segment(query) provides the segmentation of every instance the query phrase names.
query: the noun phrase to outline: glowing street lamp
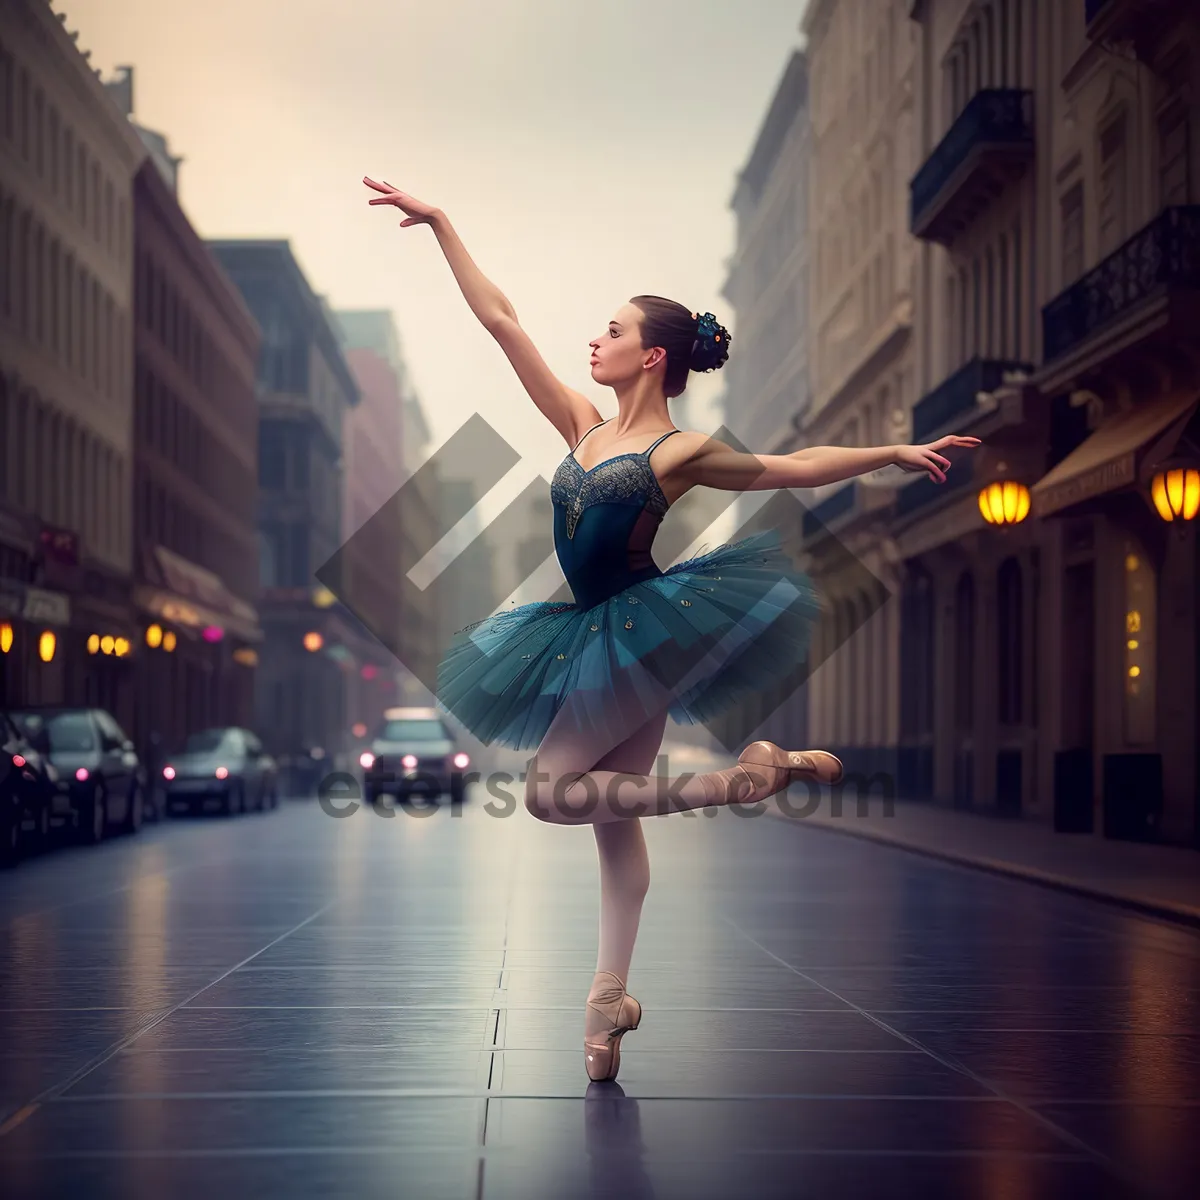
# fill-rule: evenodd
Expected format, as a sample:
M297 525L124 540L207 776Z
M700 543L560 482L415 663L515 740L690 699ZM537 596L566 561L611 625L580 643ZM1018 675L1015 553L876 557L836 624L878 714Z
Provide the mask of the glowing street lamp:
M1031 505L1031 495L1029 489L1023 484L1011 479L996 481L986 486L980 491L978 499L981 514L990 525L1013 525L1022 522L1028 515Z
M1193 520L1200 509L1200 470L1187 467L1173 467L1158 472L1153 477L1151 484L1151 496L1155 509L1162 520L1168 522Z
M321 634L316 631L308 631L303 638L303 644L305 649L310 652L316 652L320 650L324 644L324 640Z

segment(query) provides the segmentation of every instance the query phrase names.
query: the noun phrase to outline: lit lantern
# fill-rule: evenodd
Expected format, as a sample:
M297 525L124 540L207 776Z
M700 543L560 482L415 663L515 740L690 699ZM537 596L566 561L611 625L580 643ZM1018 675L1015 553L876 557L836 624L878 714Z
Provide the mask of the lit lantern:
M114 652L117 657L124 657L129 653L131 646L129 640L123 637L118 637L114 639Z
M100 636L94 633L88 637L86 645L89 654L95 654L99 652L100 646Z
M1189 521L1195 518L1200 507L1200 470L1181 467L1161 471L1152 477L1151 494L1156 511L1163 520L1169 522L1177 520Z
M1031 501L1030 491L1025 485L1013 480L1004 480L991 483L981 490L978 497L980 512L989 524L1000 525L1010 525L1019 523L1025 519L1030 511Z
M100 640L100 649L103 654L107 655L111 655L114 649L115 641L112 635L104 635Z
M163 648L166 652L173 652L176 647L177 641L177 637L174 631L168 630L164 632L162 644Z
M41 633L38 644L38 649L40 660L47 663L53 660L56 647L56 636L52 631L46 630Z
M315 652L320 650L324 644L324 639L320 633L316 631L308 631L303 638L303 644L305 649L310 652Z
M7 654L11 649L13 642L13 630L11 624L4 623L0 625L0 652Z
M324 609L332 606L337 602L337 598L333 592L326 587L322 586L315 589L312 594L312 602L315 607Z
M156 624L152 624L146 629L145 636L145 640L147 645L152 648L157 648L162 644L163 636L163 631L160 625Z

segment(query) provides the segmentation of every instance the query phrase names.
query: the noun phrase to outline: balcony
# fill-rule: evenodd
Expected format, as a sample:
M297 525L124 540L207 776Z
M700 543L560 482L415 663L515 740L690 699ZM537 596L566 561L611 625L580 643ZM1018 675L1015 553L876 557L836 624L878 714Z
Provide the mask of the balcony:
M1200 205L1165 208L1158 216L1094 268L1043 307L1042 318L1046 383L1057 380L1059 374L1072 374L1106 362L1129 347L1163 331L1181 344L1194 338L1197 305L1200 300ZM1061 361L1061 373L1053 368Z
M1009 361L974 358L952 374L914 405L912 417L912 439L915 444L932 439L934 434L954 422L964 423L977 412L977 393L993 391L1003 383L1005 372L1019 371L1029 374L1034 369L1030 364Z
M1108 45L1124 42L1131 43L1137 56L1144 61L1153 58L1154 52L1171 23L1179 20L1182 6L1175 0L1083 0L1087 37L1093 42Z
M967 486L973 482L973 474L969 466L965 466L960 471L950 470L947 474L945 483L937 483L927 474L923 474L915 481L900 488L895 499L895 515L899 518L907 517L950 496L957 498Z
M985 209L994 196L1022 174L1033 155L1032 92L1014 89L985 89L975 94L914 177L910 186L910 228L914 236L947 245Z
M856 506L857 492L856 485L851 481L805 512L803 516L802 529L803 536L806 540L814 537L828 528L832 523L854 511Z

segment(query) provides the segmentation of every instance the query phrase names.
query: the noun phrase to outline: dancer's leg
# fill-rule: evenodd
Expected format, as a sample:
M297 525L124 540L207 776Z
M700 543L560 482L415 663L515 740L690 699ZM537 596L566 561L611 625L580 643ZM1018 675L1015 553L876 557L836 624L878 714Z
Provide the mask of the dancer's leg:
M587 707L574 694L567 696L527 768L524 804L535 817L552 823L605 825L643 816L662 816L675 812L753 799L753 781L764 782L771 772L750 775L743 767L684 775L649 774L650 768L602 769L599 765L604 756L635 734L648 723L646 715L635 706L624 709L617 700L607 718L607 732L600 732ZM666 722L666 696L661 711L650 720Z
M588 999L602 999L611 992L610 972L624 985L627 981L643 905L650 883L649 863L643 828L638 819L594 825L600 870L600 903L599 938L596 972ZM596 764L597 768L649 771L661 745L667 714L663 712L605 755ZM609 1026L602 1012L589 1004L585 1009L584 1039L599 1037Z
M635 819L594 825L600 867L601 901L597 972L610 971L624 982L627 978L643 902L650 883L648 854L641 822ZM595 769L649 772L660 747L667 717L665 711L595 763Z

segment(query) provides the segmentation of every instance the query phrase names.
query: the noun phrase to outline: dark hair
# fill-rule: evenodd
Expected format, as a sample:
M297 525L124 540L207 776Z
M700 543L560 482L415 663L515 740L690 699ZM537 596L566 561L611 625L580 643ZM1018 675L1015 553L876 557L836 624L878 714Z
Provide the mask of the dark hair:
M679 303L659 296L639 294L629 301L642 310L641 339L644 349L659 346L666 350L667 362L663 391L668 399L677 396L685 390L690 370L709 371L721 368L728 358L729 333L721 326L716 326L715 336L705 337L698 327L700 317Z

